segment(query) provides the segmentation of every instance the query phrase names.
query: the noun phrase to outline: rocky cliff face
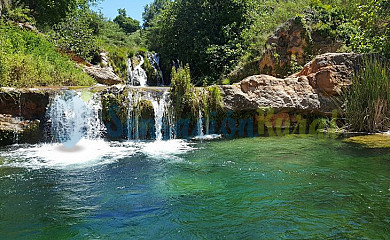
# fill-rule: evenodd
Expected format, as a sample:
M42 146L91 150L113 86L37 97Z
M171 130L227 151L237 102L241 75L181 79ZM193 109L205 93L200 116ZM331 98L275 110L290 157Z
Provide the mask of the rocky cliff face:
M226 108L233 111L254 110L265 107L273 108L276 113L280 112L291 113L301 113L307 115L330 115L333 110L339 108L335 104L334 99L340 95L342 89L352 83L352 77L355 69L362 59L362 55L343 53L327 53L316 57L313 61L305 65L302 71L286 78L278 78L267 75L257 75L249 77L236 84L228 86L221 86L224 99L224 103Z
M0 114L8 114L14 116L19 117L30 120L35 119L41 119L45 116L46 108L49 102L49 97L56 89L24 89L4 88L0 88Z
M356 68L361 64L363 59L363 55L356 54L350 53L328 53L326 54L320 55L310 62L306 64L302 70L302 71L291 76L296 77L306 77L310 83L311 86L319 92L325 94L332 96L336 96L340 94L343 88L352 84L352 77Z
M290 74L294 67L302 65L311 60L312 57L320 54L336 52L340 48L341 43L329 38L324 37L311 31L309 27L305 25L304 21L301 17L297 17L289 20L278 28L268 39L266 46L266 50L259 62L260 73L280 77L284 77Z

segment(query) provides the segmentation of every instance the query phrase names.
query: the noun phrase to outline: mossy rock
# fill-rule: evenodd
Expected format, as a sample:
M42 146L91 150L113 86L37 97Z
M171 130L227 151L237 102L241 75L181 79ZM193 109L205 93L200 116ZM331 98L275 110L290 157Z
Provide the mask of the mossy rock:
M122 123L125 123L127 120L128 97L128 90L124 89L125 90L112 89L108 89L101 95L102 107L102 119L104 123L110 122L112 121L112 117L110 114L110 110L114 110L115 115L119 118Z
M148 100L145 100L141 99L137 104L135 107L139 110L139 117L143 119L153 119L154 117L154 108L152 102Z
M390 148L390 134L373 134L375 135L371 135L357 136L351 137L343 141L353 143L360 144L368 148Z
M17 143L26 143L35 144L41 141L43 137L42 132L40 128L40 123L39 119L34 121L24 121L18 124L14 124L12 127L8 126L0 126L0 146L11 145Z

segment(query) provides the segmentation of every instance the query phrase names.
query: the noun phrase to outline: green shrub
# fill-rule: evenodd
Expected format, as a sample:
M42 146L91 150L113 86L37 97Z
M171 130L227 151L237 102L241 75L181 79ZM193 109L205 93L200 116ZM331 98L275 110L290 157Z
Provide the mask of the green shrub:
M32 17L30 9L25 7L15 5L11 7L11 5L7 5L5 8L4 15L5 19L16 22L26 23L35 24L35 19Z
M17 27L12 26L0 22L0 87L24 87L43 86L66 85L91 85L96 84L94 80L84 73L66 56L61 55L51 43L44 37L33 32L22 30Z
M113 21L119 25L123 30L123 31L127 33L131 33L135 32L140 29L140 23L139 21L127 16L126 10L124 9L118 9L118 14L119 14Z
M365 4L360 4L358 9L354 14L354 24L358 27L358 31L353 35L351 39L353 50L366 53L375 52L382 54L389 58L390 56L390 0L370 0L368 1L361 1Z
M344 100L346 104L345 111L346 121L349 126L350 130L357 131L372 132L388 130L390 126L390 78L388 65L384 65L378 58L370 57L366 59L365 58L363 66L357 72L354 78L353 84L349 88L344 94Z
M203 104L205 105L204 110L205 114L203 115L207 116L210 116L211 113L214 112L218 114L221 114L219 113L223 112L223 99L220 90L218 86L214 85L207 88L206 89L207 91L203 100Z
M198 115L200 102L199 101L197 91L191 81L190 67L187 65L183 68L181 67L177 69L172 67L171 83L170 94L172 102L174 107L176 119L186 118L195 119Z
M57 46L65 51L73 53L83 58L88 61L91 61L97 50L96 39L94 32L95 30L90 25L90 20L88 12L82 10L78 10L71 14L66 18L62 21L53 27L53 31L50 32L50 35L54 42Z

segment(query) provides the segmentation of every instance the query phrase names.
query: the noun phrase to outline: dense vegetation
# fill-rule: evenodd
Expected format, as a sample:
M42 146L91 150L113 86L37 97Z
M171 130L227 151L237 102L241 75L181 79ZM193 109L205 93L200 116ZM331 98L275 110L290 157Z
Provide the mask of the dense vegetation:
M58 52L54 46L44 37L33 32L19 29L18 27L8 25L0 22L0 87L8 86L13 87L51 86L56 85L72 85L89 86L95 84L94 80L82 72L82 70L76 67L76 64L67 57Z
M118 10L118 16L112 21L106 19L99 13L92 11L90 6L98 1L92 0L50 1L46 0L28 0L16 1L0 0L0 18L2 33L0 37L2 54L0 62L1 76L2 77L0 86L15 86L80 85L91 85L96 83L81 70L71 58L80 57L86 61L95 64L101 63L100 52L108 52L110 64L118 75L124 79L127 79L127 59L140 52L145 53L146 49L142 47L144 42L141 38L139 22L128 17L123 9ZM15 65L23 65L22 69ZM20 28L16 27L21 22ZM13 73L20 70L18 74Z
M124 9L118 9L118 16L112 21L91 10L91 6L100 0L21 0L17 1L0 0L0 86L13 86L18 87L64 85L92 85L96 82L83 72L80 66L70 59L80 57L89 63L103 65L101 52L107 53L109 64L117 75L127 80L128 58L136 65L140 59L136 56L142 55L145 60L143 67L150 79L155 79L157 75L147 57L150 51L160 53L165 82L172 78L171 97L177 108L176 116L191 115L195 120L201 108L206 117L219 108L221 99L217 88L209 87L202 94L194 86L230 83L248 75L260 73L258 62L269 47L266 41L279 25L292 18L307 30L309 42L313 36L318 36L333 43L337 43L340 52L375 53L383 62L390 57L390 0L384 0L184 0L155 0L144 8L142 28L138 21L129 17ZM389 80L387 67L373 59L368 59L355 77L355 84L345 94L346 117L351 129L362 131L374 131L385 130L389 123ZM291 55L291 63L285 70L286 74L293 73L300 69L295 57ZM245 73L236 79L231 78L239 68ZM305 58L310 59L314 53L307 49Z
M150 51L158 52L161 56L161 64L165 73L165 79L170 77L171 68L178 63L184 65L189 64L191 70L192 82L198 85L205 85L224 82L228 83L230 74L238 68L246 69L261 57L265 49L267 39L277 26L291 18L301 16L302 22L312 32L342 43L340 51L375 52L388 57L390 53L389 0L287 0L283 1L273 0L157 0L146 6L143 15L144 20L142 30L139 22L129 17L124 9L119 9L117 17L112 21L105 19L100 13L92 12L89 7L100 0L72 0L68 1L32 0L23 0L17 1L1 0L0 9L3 22L22 22L36 25L39 31L44 33L49 41L63 52L80 56L90 62L97 64L101 61L99 53L103 51L108 52L111 65L119 76L126 79L127 58ZM286 71L290 73L299 68L293 63ZM247 74L259 73L253 67Z
M266 40L276 27L290 18L301 16L309 30L343 43L340 51L375 52L389 56L390 16L389 18L390 5L388 0L355 0L351 1L339 0L293 0L280 1L276 0L224 0L220 1L206 0L187 0L165 1L157 0L145 9L144 19L147 33L146 35L149 48L161 54L166 65L166 70L171 69L169 64L173 60L179 59L183 64L189 64L191 68L194 82L208 84L222 81L232 71L238 66L244 66L261 57L265 47Z
M347 89L344 94L345 110L346 119L350 130L370 132L383 131L387 131L390 124L390 76L389 65L383 60L373 56L365 58L363 65L357 72L354 77L353 85Z

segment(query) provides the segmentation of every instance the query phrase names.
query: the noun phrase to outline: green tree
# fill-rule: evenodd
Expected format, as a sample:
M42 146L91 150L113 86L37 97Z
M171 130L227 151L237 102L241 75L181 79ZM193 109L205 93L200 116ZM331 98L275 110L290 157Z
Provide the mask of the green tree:
M145 6L144 11L142 15L144 23L143 22L143 26L145 29L151 26L154 19L160 14L163 9L167 7L167 5L172 1L170 0L155 0L154 2Z
M2 17L2 13L4 10L5 9L9 7L11 0L0 0L0 17Z
M358 5L358 10L355 14L355 20L354 22L359 28L356 34L352 38L352 45L354 49L359 52L378 52L383 54L388 57L390 57L390 1L388 0L370 0Z
M96 42L96 37L94 34L95 29L91 26L91 20L90 16L94 13L82 10L76 10L61 22L55 25L50 33L51 38L53 39L57 47L58 47L64 51L72 53L77 55L83 58L88 61L90 61L95 53L97 49Z
M70 13L73 12L79 8L87 8L91 4L98 2L100 0L54 0L56 1L50 0L20 0L19 2L32 10L33 15L37 21L38 24L45 26L51 26L58 23L63 19Z
M160 53L165 62L169 62L177 59L191 66L191 71L194 81L200 84L206 80L210 83L217 81L221 74L233 66L235 62L241 54L242 44L241 33L246 21L246 6L244 1L240 0L177 0L168 5L157 17L152 27L148 28L147 37L149 47L153 50Z
M124 9L118 9L118 14L119 14L114 20L114 22L118 24L126 33L131 33L135 32L140 29L140 23L139 21L127 16L126 10Z

